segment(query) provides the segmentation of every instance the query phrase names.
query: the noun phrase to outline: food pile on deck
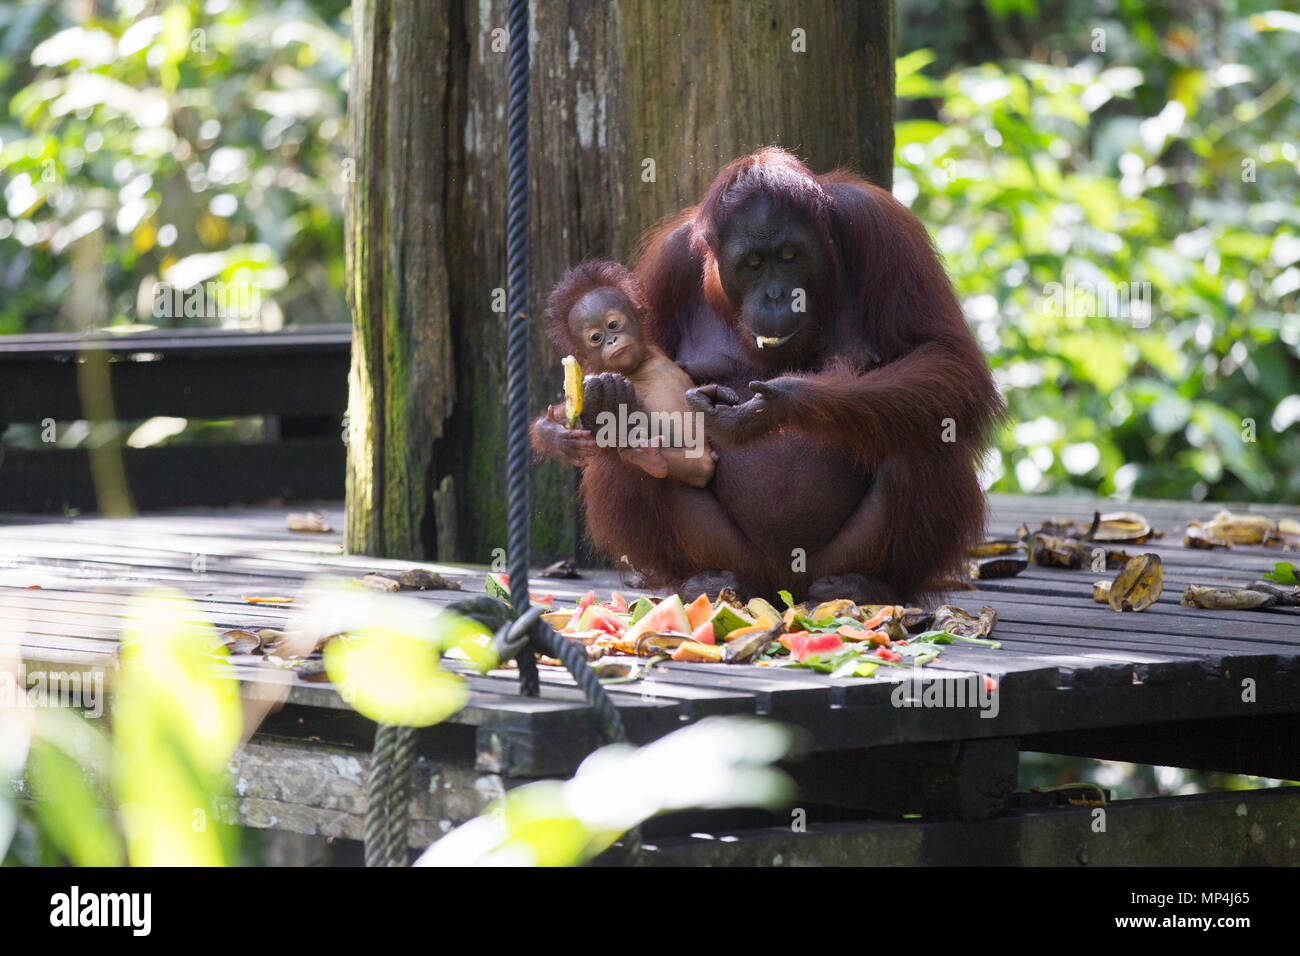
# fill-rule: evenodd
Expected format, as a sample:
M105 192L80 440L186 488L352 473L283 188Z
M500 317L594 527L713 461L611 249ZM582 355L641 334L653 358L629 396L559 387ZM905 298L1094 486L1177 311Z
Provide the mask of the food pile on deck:
M641 596L629 602L616 591L602 601L590 590L571 608L554 607L542 617L561 634L582 645L593 663L626 656L692 662L806 668L839 677L872 677L879 667L916 667L935 661L948 643L965 642L997 649L1000 643L988 638L996 620L995 610L985 605L976 616L949 604L932 611L898 605L860 605L844 598L815 604L794 603L787 592L779 592L786 609L780 611L762 597L742 603L731 589L725 589L712 599L703 593L687 603L676 593L657 600ZM504 574L488 575L486 589L489 594L508 600L510 583ZM554 605L551 595L532 595L535 603Z

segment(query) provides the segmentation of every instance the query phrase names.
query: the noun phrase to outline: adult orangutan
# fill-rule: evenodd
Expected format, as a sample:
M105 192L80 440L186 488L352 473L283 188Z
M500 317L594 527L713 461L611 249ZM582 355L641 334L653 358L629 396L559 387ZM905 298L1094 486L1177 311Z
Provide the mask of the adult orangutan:
M789 152L769 147L725 166L701 202L649 232L635 267L647 293L646 332L697 384L687 398L702 415L717 458L714 480L704 489L652 476L583 435L566 437L553 415L540 417L533 427L534 447L583 468L582 495L592 542L616 559L625 554L652 584L679 589L685 598L729 584L741 592L772 596L780 587L811 598L848 597L863 602L918 601L938 593L983 531L985 501L976 476L977 460L1005 407L923 224L887 192L841 170L816 176Z

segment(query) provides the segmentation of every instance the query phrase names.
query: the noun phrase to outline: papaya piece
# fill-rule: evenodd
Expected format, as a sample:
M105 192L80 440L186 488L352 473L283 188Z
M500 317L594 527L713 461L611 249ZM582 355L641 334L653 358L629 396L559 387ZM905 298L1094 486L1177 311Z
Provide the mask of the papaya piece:
M708 621L712 615L713 610L712 603L706 594L700 594L691 604L687 605L685 609L689 624L692 632Z
M772 629L769 625L758 624L741 627L734 629L726 633L721 639L728 642L746 637L756 633L764 633Z
M720 663L722 659L721 649L716 646L707 645L686 639L680 643L671 655L671 659L675 661L702 662L713 662Z
M889 646L892 642L888 634L880 630L870 630L850 625L843 625L836 631L836 635L848 641L867 642L877 646Z

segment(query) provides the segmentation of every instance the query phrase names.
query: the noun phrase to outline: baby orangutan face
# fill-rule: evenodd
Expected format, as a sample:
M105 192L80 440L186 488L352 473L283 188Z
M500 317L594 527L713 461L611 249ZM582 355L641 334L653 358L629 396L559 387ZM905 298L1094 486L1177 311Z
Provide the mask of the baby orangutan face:
M608 286L594 289L581 298L570 312L568 319L570 331L575 341L581 345L580 363L585 374L608 372L628 374L640 367L647 357L644 341L633 307L626 297L617 287Z

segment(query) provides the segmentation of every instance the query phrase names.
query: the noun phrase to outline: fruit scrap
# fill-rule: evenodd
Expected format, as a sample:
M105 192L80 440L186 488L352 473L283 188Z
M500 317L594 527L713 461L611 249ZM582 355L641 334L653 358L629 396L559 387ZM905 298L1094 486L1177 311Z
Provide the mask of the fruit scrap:
M508 605L510 604L510 579L507 573L488 573L485 579L485 591L489 596L497 598ZM543 606L549 609L553 603L553 594L538 595L530 590L529 595L531 603Z
M723 661L721 649L715 646L704 644L691 640L685 640L672 652L671 659L675 661L708 662L719 663Z
M449 580L439 573L420 568L400 572L396 577L397 582L402 590L460 590L461 586L459 582Z
M1061 567L1075 569L1083 567L1087 560L1087 550L1079 541L1062 537L1054 537L1040 533L1034 536L1030 559L1035 565Z
M1159 555L1152 553L1147 553L1134 558L1125 565L1110 586L1107 598L1109 606L1115 611L1142 611L1154 604L1163 591L1163 570Z
M1277 604L1300 607L1300 586L1290 586L1282 585L1266 580L1258 580L1250 585L1250 590L1272 595L1278 599Z
M728 663L742 663L757 658L781 635L785 628L784 623L778 623L769 628L750 629L746 635L727 641L722 647L723 660Z
M819 604L807 615L810 619L816 621L845 616L858 617L860 613L854 602L844 599L826 601Z
M760 597L755 597L748 602L746 609L756 622L765 624L770 627L778 624L781 620L781 614L767 601Z
M292 513L287 516L286 521L287 530L295 532L318 533L328 533L333 530L325 521L323 513L316 511L304 513Z
M741 629L753 627L755 622L737 610L729 604L718 604L709 620L713 623L715 636L718 641L727 641L732 639L732 633Z
M565 414L567 427L573 429L582 411L583 395L583 375L582 370L575 356L569 355L562 360L564 376Z
M690 604L685 607L689 628L693 631L709 621L713 613L713 606L706 594L701 594Z
M973 580L989 580L1016 576L1028 567L1029 561L1028 556L1023 552L1001 556L987 557L967 562L967 574Z
M1010 539L989 540L975 546L968 551L969 555L974 558L1014 556L1023 556L1026 549L1023 541Z
M1099 581L1094 583L1093 588L1093 599L1098 603L1109 605L1109 596L1111 588L1111 581Z
M578 570L576 563L572 558L566 558L549 565L539 573L539 577L548 578L575 579L583 577Z
M1197 522L1189 522L1183 538L1183 546L1191 548L1205 549L1222 548L1229 549L1233 546L1231 541L1222 541L1216 538Z
M1148 521L1139 514L1131 512L1114 512L1095 516L1093 526L1085 536L1090 541L1115 543L1122 542L1141 543L1152 537L1159 537L1160 533L1154 530Z
M864 628L851 625L842 625L835 633L846 641L868 642L876 645L887 646L892 643L891 638L884 631L876 630L868 630Z
M944 631L954 636L969 640L984 640L989 637L996 622L996 610L988 605L983 606L978 617L952 605L943 605L935 611L933 624L936 629Z
M1080 522L1070 519L1043 520L1035 535L1042 535L1048 538L1101 543L1142 542L1152 537L1161 537L1161 532L1153 528L1142 515L1131 512L1113 512L1104 514L1095 511L1092 520L1086 527ZM1031 533L1027 525L1023 524L1016 530L1021 541L1029 540Z
M1229 610L1254 610L1272 606L1278 602L1277 596L1250 589L1229 589L1190 585L1182 595L1181 605L1206 609Z
M899 605L884 605L878 612L865 620L863 624L863 629L883 631L891 641L897 642L906 640L908 632L904 622L905 608Z
M1234 544L1262 544L1269 540L1278 529L1278 523L1262 515L1246 514L1235 514L1226 510L1220 510L1208 523L1189 522L1187 527L1201 527L1208 536L1216 541Z
M1289 518L1274 521L1262 515L1248 514L1237 514L1222 509L1209 522L1189 521L1183 541L1185 546L1198 548L1231 547L1236 544L1261 545L1291 550L1300 549L1300 522Z
M843 646L843 642L837 635L811 634L805 631L799 631L785 634L780 637L780 642L789 652L796 661L803 661L813 656L835 651Z
M235 629L222 632L221 639L223 644L231 654L253 654L261 650L262 642L260 635L241 629Z
M242 595L242 599L247 602L254 604L286 604L294 602L292 597L275 597L253 596Z
M690 643L690 639L686 635L667 633L647 633L635 638L634 653L643 657L651 657L663 655L672 655L684 643ZM618 646L622 649L627 644L626 639L621 639Z

